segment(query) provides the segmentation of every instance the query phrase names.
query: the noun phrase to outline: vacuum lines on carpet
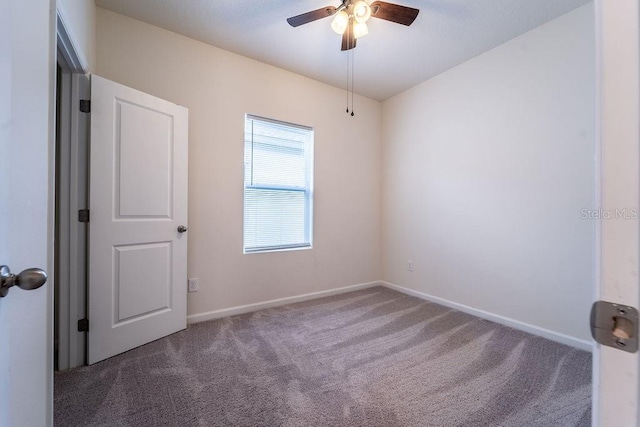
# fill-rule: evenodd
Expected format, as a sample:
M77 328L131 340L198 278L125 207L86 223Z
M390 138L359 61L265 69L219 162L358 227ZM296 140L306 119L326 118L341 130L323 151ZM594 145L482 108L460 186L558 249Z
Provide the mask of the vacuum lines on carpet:
M54 423L58 426L384 426L591 426L591 354L379 286L373 288L191 325L186 330L99 363L55 374Z

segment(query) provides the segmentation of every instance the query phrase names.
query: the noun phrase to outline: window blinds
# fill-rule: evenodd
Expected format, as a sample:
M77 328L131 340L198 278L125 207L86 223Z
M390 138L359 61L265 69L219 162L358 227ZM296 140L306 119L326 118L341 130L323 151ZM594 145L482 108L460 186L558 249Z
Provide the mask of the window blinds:
M244 253L310 247L312 240L312 202L313 132L310 128L247 115L245 120L244 221Z

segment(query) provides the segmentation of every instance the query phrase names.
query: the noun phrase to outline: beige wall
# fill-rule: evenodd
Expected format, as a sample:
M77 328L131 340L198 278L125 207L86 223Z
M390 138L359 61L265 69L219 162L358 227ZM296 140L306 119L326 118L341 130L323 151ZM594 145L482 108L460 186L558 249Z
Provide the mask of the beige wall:
M99 8L97 15L97 74L189 108L189 253L188 276L200 278L200 292L189 294L189 315L367 282L380 279L380 205L381 103L363 98L356 98L357 114L353 119L344 112L345 95L344 91ZM245 113L311 126L315 131L315 162L314 247L310 250L242 255L243 165L243 126Z
M354 119L344 113L344 91L101 9L97 13L97 74L190 108L189 277L200 277L200 292L189 295L189 315L382 279L411 289L519 322L581 339L588 338L587 320L593 285L594 241L593 222L581 219L582 209L594 208L594 34L592 5L588 5L504 44L383 103L358 97L358 114ZM245 112L310 126L315 128L315 205L313 250L242 255L242 131ZM414 272L406 271L406 260L414 261Z
M96 51L95 47L96 37L96 8L94 0L56 0L56 5L59 12L64 20L78 54L85 63L86 61L87 71L95 72L96 58Z
M592 297L594 276L594 222L581 219L581 210L595 207L595 169L594 156L595 64L593 4L590 4L559 18L390 99L383 103L383 258L385 280L401 286L549 330L588 340L588 313ZM407 260L414 260L414 272L406 271Z

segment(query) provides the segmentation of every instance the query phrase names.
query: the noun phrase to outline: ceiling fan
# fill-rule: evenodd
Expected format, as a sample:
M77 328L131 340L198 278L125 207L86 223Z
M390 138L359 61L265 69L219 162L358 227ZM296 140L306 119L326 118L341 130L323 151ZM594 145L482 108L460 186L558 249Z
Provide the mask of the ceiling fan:
M369 32L366 23L370 17L377 18L409 26L413 23L419 13L418 9L380 1L375 1L369 5L365 0L343 0L339 7L329 6L288 18L287 21L293 28L326 17L335 15L331 25L332 29L337 33L342 35L342 41L341 50L349 50L356 47L356 40Z

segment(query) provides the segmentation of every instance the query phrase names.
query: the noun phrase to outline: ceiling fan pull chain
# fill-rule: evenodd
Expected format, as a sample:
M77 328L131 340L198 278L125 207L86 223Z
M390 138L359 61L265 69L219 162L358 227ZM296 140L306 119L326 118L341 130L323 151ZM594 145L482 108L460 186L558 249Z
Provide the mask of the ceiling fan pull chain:
M349 52L347 52L347 69L346 67L347 73L347 86L346 95L347 99L346 106L346 113L348 113L350 112L349 107L349 81L350 59Z
M354 114L354 77L355 55L355 49L350 49L351 55L351 115L353 118Z

